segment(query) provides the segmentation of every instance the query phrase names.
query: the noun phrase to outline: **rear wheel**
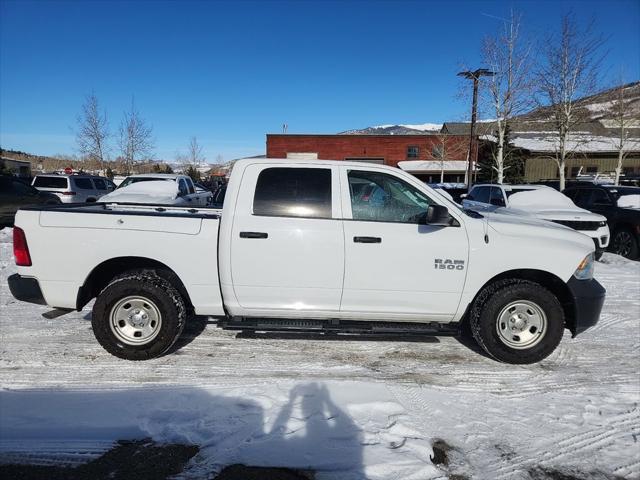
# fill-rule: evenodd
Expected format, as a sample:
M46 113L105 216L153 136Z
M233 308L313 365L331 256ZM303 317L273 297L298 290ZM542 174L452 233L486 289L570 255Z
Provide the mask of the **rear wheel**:
M181 296L171 283L154 272L141 270L127 273L113 280L98 296L93 308L92 323L94 334L99 343L110 353L118 357L130 360L143 360L157 357L166 352L175 342L183 330L186 318L186 306Z
M640 253L638 243L636 238L630 230L626 229L620 229L614 235L612 241L612 248L613 252L624 257L634 260L638 259Z
M564 313L561 305L555 295L541 285L531 281L512 279L498 282L485 288L477 298L471 312L470 323L473 336L479 345L490 355L497 360L514 364L527 364L537 362L545 358L554 351L563 336L564 324Z

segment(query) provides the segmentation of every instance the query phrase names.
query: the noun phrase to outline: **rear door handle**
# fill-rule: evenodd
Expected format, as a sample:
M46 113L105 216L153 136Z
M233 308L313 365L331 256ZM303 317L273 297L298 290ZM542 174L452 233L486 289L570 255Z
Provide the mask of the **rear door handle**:
M268 234L264 232L240 232L240 238L257 239L264 239L268 238Z
M355 236L352 240L356 243L381 243L383 238L379 237L359 236Z

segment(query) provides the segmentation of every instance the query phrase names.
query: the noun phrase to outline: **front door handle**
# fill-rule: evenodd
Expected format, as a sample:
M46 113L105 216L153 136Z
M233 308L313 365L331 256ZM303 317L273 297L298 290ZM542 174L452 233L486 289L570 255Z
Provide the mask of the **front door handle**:
M355 236L352 240L356 243L381 243L383 238L379 237L359 236Z
M264 232L240 232L240 238L255 239L264 239L268 238L268 234Z

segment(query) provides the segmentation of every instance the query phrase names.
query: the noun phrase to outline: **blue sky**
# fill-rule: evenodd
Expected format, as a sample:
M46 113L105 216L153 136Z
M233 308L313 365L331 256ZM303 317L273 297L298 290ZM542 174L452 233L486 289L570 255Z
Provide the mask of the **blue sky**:
M197 136L211 162L220 154L225 160L264 152L265 132L280 132L283 122L289 125L289 133L331 133L378 124L439 122L466 118L469 102L456 98L461 85L456 75L462 65L479 66L479 48L482 37L495 31L512 7L523 14L523 26L528 34L541 36L558 27L561 13L571 8L582 22L595 17L598 29L608 38L602 81L609 84L617 78L622 67L629 82L640 78L640 2L636 0L580 1L401 1L187 2L10 1L0 0L0 146L40 154L76 153L73 129L85 95L93 91L107 111L114 132L133 95L139 112L153 127L157 158L172 160L176 153L185 150L191 136Z

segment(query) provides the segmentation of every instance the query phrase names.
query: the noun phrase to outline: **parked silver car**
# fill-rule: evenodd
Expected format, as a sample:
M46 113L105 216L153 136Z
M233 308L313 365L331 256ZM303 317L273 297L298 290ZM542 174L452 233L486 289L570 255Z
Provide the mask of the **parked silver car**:
M35 176L31 185L40 191L52 193L58 196L63 203L74 203L95 202L101 197L111 192L116 188L115 184L105 177L78 174L72 175L46 174L40 174Z

